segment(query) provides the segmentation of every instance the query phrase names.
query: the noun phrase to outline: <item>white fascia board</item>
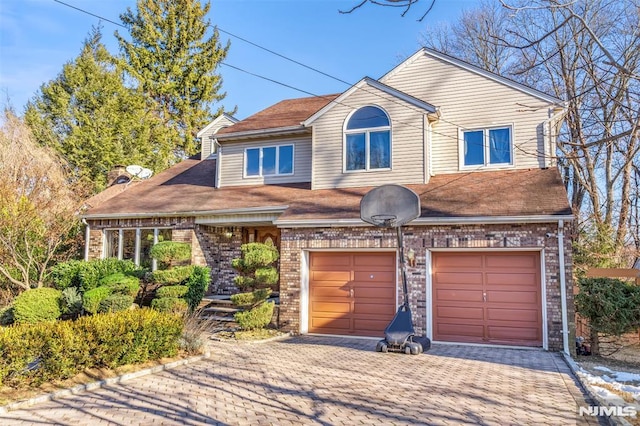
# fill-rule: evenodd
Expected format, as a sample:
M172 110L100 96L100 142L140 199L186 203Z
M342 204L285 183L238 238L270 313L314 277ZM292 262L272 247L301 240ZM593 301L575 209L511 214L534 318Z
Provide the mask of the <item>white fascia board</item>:
M470 217L452 217L430 218L418 218L403 226L450 225L470 225L493 224L512 224L535 223L557 223L558 220L573 221L575 216L569 215L539 215L535 216L492 216ZM281 228L337 227L373 226L359 219L339 219L331 220L321 219L289 220L285 219L275 221L274 224Z
M477 74L542 100L554 104L564 106L566 105L566 101L544 93L535 89L481 68L464 61L445 54L425 47L424 47L379 79L384 83L418 58L423 55L430 56Z
M374 88L424 110L431 114L436 113L437 109L435 106L423 101L408 94L393 88L369 77L365 77L335 99L329 103L306 120L302 122L303 126L308 127L316 120L330 110L336 105L342 102L356 91L363 88L363 86L368 85Z
M306 127L299 125L294 126L290 126L277 128L253 130L240 132L220 134L216 134L216 139L221 142L229 139L273 136L281 134L285 135L290 134L304 133L309 131Z
M240 120L228 114L224 113L219 116L210 122L210 123L197 133L196 137L201 138L203 134L209 130L211 128L216 125L225 118L235 124L236 123Z
M90 220L111 219L132 219L147 218L170 217L197 217L221 215L248 214L282 214L288 207L286 204L279 206L255 207L232 209L226 209L202 211L190 211L159 213L148 212L132 213L89 214L82 215L81 218Z

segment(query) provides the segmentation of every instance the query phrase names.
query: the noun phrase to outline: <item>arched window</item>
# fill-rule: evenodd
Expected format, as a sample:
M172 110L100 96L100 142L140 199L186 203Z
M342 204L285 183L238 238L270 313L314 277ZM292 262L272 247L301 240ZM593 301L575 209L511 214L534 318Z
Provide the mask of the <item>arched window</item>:
M383 169L391 169L391 141L390 120L386 113L380 108L373 106L365 106L354 112L348 120L345 127L345 171L353 171Z

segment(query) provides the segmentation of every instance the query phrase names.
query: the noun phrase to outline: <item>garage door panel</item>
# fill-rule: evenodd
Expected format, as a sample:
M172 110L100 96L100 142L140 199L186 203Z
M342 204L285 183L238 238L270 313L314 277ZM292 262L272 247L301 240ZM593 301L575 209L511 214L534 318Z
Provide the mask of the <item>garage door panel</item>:
M343 303L337 302L312 302L312 308L314 312L320 315L326 315L327 313L336 314L345 313L349 313L350 309L350 302Z
M516 309L494 308L489 307L487 310L487 319L491 321L506 321L512 324L520 324L529 323L529 326L535 326L540 320L540 315L538 310L530 309ZM513 319L517 317L517 321Z
M537 286L537 274L533 272L526 273L522 272L502 273L496 272L489 272L485 274L486 283L492 286L497 285L532 287Z
M456 256L438 256L434 262L434 269L437 271L443 268L481 268L483 264L483 259L482 255L472 254L459 254Z
M531 291L492 291L488 290L487 293L487 302L494 303L502 303L511 305L518 304L524 304L529 305L536 304L538 300L538 293Z
M323 269L335 270L336 269L345 269L351 266L351 258L347 256L343 256L333 253L318 253L311 256L310 265L314 270Z
M395 292L395 288L383 287L373 287L369 286L365 287L364 286L360 287L353 288L354 299L358 300L377 299L381 299L380 303L388 302L394 300Z
M395 307L390 305L385 305L378 303L355 302L353 308L354 317L360 314L376 316L379 315L389 315L393 316L395 312Z
M359 319L355 318L354 321L354 335L384 337L384 330L387 326L390 320L368 319Z
M341 287L315 287L311 289L311 298L314 299L319 298L317 299L324 298L348 298L350 295L349 289Z
M486 267L500 269L504 268L513 269L519 268L530 269L537 267L536 257L529 254L515 254L503 254L488 256L486 258Z
M435 311L437 319L449 319L453 318L464 319L468 319L483 320L484 316L484 312L481 307L473 308L466 307L444 306L438 306Z
M347 318L339 318L323 317L317 316L314 317L310 326L318 330L319 333L321 328L326 332L330 330L336 331L342 331L350 329L350 320Z
M482 285L483 281L483 277L482 273L474 272L454 271L456 272L436 272L436 280L438 284L459 284Z
M311 275L311 279L316 282L322 281L331 282L339 282L343 283L348 281L351 279L351 275L349 271L313 271Z
M441 340L457 340L462 337L467 338L461 341L469 341L468 338L472 337L474 341L482 341L484 333L484 326L480 324L476 325L470 324L444 323L439 323L436 330L436 334L434 337Z
M539 329L532 327L515 327L511 326L507 327L499 326L489 326L488 329L490 338L497 340L519 342L517 343L531 342L540 339L540 334Z
M395 271L354 271L354 281L359 282L378 282L387 283L395 281Z
M473 254L448 252L450 253L434 253L433 258L432 295L434 340L536 346L542 346L542 312L540 270L540 255L536 252L502 253L479 252ZM476 284L463 284L471 280L467 277L476 277Z
M364 268L375 268L385 270L385 269L394 268L395 270L395 256L390 256L388 252L383 254L360 254L355 257L353 262L356 270L360 270Z
M443 302L455 301L458 302L483 302L483 295L482 290L467 290L449 289L445 289L441 288L436 290L436 296L438 301Z

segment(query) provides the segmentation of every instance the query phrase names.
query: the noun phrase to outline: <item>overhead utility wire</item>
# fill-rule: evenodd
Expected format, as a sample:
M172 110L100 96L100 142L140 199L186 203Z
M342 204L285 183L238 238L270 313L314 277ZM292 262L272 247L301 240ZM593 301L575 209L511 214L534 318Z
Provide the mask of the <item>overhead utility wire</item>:
M269 49L217 27L216 28L220 31L263 50L296 64L352 87L353 84L312 67ZM258 78L316 97L326 97L327 95L319 95L255 73L251 72L225 62L221 60L220 64ZM81 12L121 27L127 29L126 26L109 19L72 5L59 0L53 0L53 1ZM364 91L375 96L392 102L403 107L414 109L415 111L422 112L416 107L401 103L393 98L384 98L379 94L365 88L360 88ZM513 146L518 150L527 155L538 158L542 155L539 152L533 153L526 151L519 146L534 139L531 138ZM439 132L431 128L432 133L458 141L458 137ZM423 131L423 128L413 124L394 119L393 121ZM472 130L465 127L444 119L440 118L441 120L464 130ZM329 102L337 103L355 110L355 107L339 101L333 100Z

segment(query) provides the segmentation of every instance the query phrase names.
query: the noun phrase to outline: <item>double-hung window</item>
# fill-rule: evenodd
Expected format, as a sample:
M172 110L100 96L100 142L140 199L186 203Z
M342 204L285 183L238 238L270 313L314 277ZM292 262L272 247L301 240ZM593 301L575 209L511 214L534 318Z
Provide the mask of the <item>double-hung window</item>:
M506 126L504 127L499 127L461 131L461 147L462 149L461 167L486 166L498 166L513 165L512 126Z
M278 146L253 148L247 148L245 151L245 177L275 176L276 175L290 175L294 173L294 149L293 145L282 145Z
M345 128L344 163L344 171L361 171L391 168L391 135L389 118L383 110L374 106L366 106L357 110L348 120Z

